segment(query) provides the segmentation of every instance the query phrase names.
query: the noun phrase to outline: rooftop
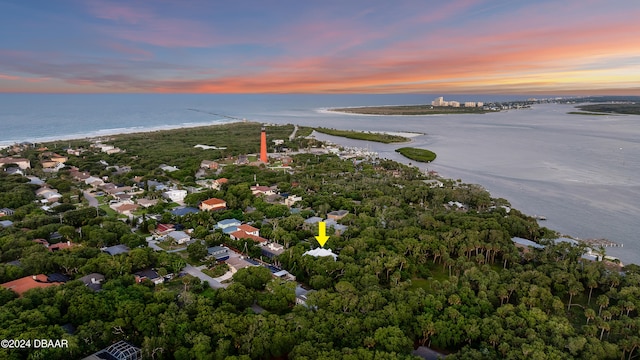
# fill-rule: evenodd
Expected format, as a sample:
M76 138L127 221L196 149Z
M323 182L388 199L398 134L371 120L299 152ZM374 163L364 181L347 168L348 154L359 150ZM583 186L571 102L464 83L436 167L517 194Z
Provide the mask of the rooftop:
M60 282L50 282L47 276L43 274L28 276L15 280L1 284L0 285L5 288L12 290L20 296L25 292L32 289L37 288L43 288L56 285L63 284Z

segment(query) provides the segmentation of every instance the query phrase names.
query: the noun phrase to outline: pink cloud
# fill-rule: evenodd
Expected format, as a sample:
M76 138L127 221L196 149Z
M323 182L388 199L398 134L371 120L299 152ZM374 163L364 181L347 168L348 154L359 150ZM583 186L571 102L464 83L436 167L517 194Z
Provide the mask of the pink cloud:
M154 17L150 10L139 7L135 8L131 6L119 4L109 3L97 0L86 2L86 5L90 13L99 18L109 20L131 24L138 24L149 20Z
M120 53L128 55L132 55L134 60L146 60L150 59L154 57L153 53L142 49L130 46L125 45L119 42L108 42L106 45L107 47Z
M51 80L51 78L45 77L27 77L11 75L4 74L0 73L0 79L4 80L8 80L20 82L37 83L45 82L46 81Z

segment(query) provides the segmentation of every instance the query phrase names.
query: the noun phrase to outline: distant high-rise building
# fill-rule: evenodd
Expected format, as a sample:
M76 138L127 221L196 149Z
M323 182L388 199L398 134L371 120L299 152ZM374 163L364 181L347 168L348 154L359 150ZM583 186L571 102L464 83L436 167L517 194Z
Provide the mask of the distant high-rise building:
M478 107L483 107L484 103L483 105L483 102L477 102L476 105Z
M445 106L444 103L443 97L439 97L432 101L432 106Z
M464 105L466 107L476 107L476 102L465 102Z
M261 133L260 155L260 161L264 163L268 163L267 150L266 135L266 131L264 127L263 126Z

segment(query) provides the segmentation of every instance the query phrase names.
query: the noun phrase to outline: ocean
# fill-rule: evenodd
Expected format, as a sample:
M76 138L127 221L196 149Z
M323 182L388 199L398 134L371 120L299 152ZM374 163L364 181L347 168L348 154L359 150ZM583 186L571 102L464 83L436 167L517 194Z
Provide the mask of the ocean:
M522 100L527 97L492 95L401 94L393 95L136 95L110 94L80 95L0 94L0 146L26 141L35 142L223 123L245 119L259 122L331 127L345 129L398 132L420 132L426 134L412 138L412 146L427 148L437 153L437 160L430 164L413 164L425 169L436 171L445 177L482 185L495 197L506 198L516 208L528 214L545 216L548 220L540 224L566 234L582 238L606 238L625 246L621 248L607 248L607 254L618 257L625 263L640 263L640 240L637 236L640 210L640 116L629 115L591 116L566 114L574 107L561 104L538 104L529 109L503 111L499 113L470 115L395 116L373 116L332 113L323 110L333 107L379 105L424 104L439 96L458 101L501 101ZM412 163L393 151L398 146L338 138L322 135L323 139L346 145L365 147L377 152L383 157L407 163Z

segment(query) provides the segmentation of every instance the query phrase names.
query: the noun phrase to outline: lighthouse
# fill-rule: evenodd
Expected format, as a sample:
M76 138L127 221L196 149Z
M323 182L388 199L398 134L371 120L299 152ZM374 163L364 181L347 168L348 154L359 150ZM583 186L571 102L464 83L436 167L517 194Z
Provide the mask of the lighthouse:
M264 163L268 163L267 150L266 135L266 131L264 127L262 127L261 133L260 154L260 161Z

